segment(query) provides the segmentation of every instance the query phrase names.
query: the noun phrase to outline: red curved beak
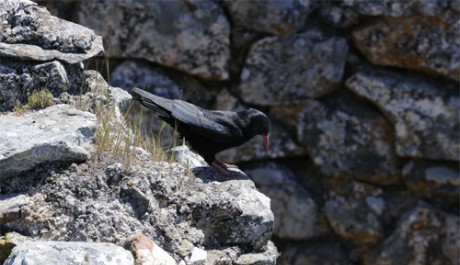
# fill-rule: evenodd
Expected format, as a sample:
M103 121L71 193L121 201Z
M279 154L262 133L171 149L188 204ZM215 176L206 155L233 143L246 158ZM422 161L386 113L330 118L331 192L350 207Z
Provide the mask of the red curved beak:
M270 142L269 139L269 135L263 135L262 138L263 136L264 145L265 143L265 147L267 154L269 151Z

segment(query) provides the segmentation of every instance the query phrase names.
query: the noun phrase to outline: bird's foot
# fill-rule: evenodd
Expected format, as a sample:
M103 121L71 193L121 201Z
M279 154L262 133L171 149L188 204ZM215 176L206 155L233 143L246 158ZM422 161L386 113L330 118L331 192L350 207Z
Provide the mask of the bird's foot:
M237 168L239 167L233 164L228 164L221 161L217 159L216 158L213 162L213 163L217 163L218 164L222 167L227 168L225 169L232 168Z
M228 169L230 168L237 168L237 166L233 165L229 165L220 161L216 160L211 163L211 166L216 169L223 175L227 177L233 177L239 174L238 172L232 171Z

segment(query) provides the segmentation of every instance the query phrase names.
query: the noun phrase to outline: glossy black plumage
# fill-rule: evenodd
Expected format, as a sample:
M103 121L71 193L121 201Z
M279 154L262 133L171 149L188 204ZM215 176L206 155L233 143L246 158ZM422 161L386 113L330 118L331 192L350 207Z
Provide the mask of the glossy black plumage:
M141 97L135 97L135 100L139 100L144 106L157 112L163 120L176 129L190 144L192 149L199 153L210 165L215 159L215 155L219 152L229 148L241 145L255 136L260 135L264 136L264 140L268 152L268 136L270 129L269 121L266 115L259 111L254 109L250 109L238 112L207 110L184 101L175 99L173 100L163 98L152 94L137 88L133 88L132 93Z

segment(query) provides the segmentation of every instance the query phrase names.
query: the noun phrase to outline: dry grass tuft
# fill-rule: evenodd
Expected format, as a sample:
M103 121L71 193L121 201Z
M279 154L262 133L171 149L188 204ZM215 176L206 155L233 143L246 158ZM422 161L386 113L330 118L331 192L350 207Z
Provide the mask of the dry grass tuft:
M31 95L29 95L27 105L29 109L43 109L52 105L53 96L49 90L45 89L40 89L42 90L33 91Z

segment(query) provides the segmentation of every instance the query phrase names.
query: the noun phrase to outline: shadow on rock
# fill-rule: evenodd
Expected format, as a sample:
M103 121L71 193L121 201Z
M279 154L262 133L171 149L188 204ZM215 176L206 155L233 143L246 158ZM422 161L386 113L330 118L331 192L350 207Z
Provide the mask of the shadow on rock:
M196 167L191 170L195 177L200 179L205 183L211 182L214 181L223 182L231 180L249 180L250 178L244 173L239 169L230 169L228 170L231 175L227 176L224 175L220 173L215 169L211 167L205 166L198 166L200 167Z

